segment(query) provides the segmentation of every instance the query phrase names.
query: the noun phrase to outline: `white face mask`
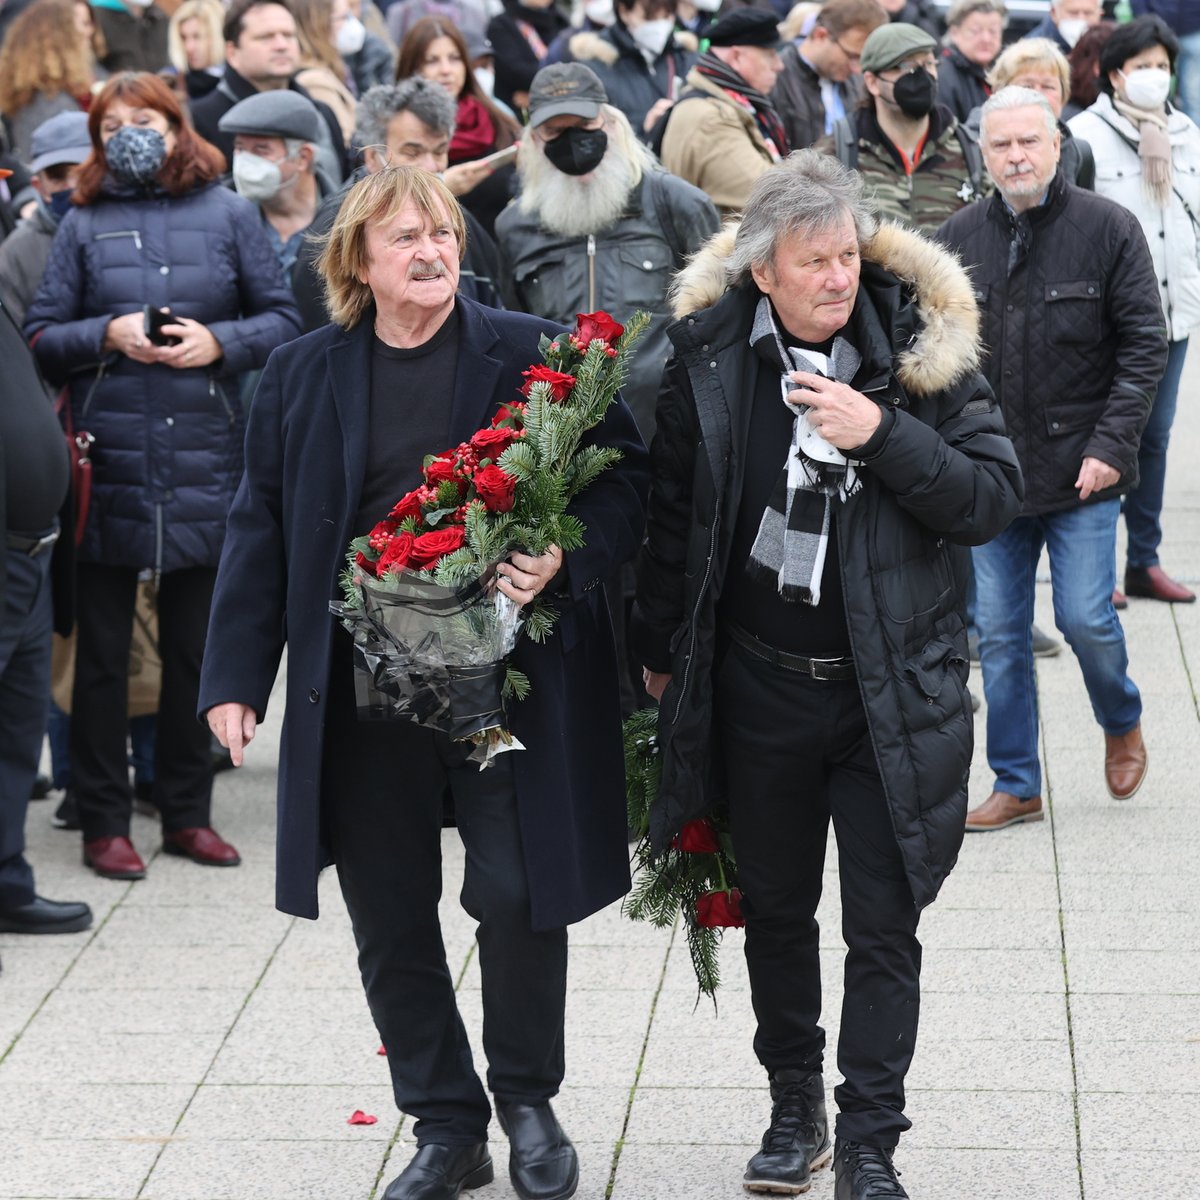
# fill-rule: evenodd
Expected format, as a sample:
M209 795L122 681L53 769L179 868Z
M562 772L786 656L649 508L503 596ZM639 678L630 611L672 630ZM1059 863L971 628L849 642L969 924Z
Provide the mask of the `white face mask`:
M232 173L236 191L249 201L260 204L273 199L283 187L282 172L277 163L257 155L241 151L234 151Z
M588 20L595 24L606 27L612 24L614 17L613 5L612 0L585 0L583 11Z
M361 50L365 42L366 32L365 25L356 17L350 14L339 28L335 42L336 49L340 55L352 55Z
M691 0L698 11L710 13L718 12L721 7L723 0Z
M1058 32L1070 48L1074 47L1088 27L1087 21L1080 18L1069 18L1057 23Z
M474 74L476 81L485 94L494 98L495 72L494 68L475 67Z
M1144 69L1135 71L1129 75L1119 72L1124 82L1125 97L1132 106L1149 110L1158 110L1164 106L1170 90L1171 80L1169 72L1156 69Z
M663 52L672 38L676 24L673 18L646 21L630 31L633 40L647 54L657 59Z
M153 2L153 0L126 0L127 3L133 7L140 8L148 8Z

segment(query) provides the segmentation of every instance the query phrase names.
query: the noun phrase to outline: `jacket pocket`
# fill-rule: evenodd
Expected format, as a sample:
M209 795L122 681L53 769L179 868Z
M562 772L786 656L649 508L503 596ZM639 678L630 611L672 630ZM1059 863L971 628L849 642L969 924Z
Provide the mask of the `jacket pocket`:
M966 680L969 668L965 657L949 636L940 635L927 642L920 652L904 661L903 673L910 686L908 708L908 724L915 730L933 727L964 714Z
M651 312L660 311L663 307L663 298L669 285L673 262L671 251L665 243L655 239L646 239L635 243L618 245L617 252L619 271L618 286L622 304L629 310L641 308Z
M549 319L554 319L553 314L558 313L561 306L560 302L568 293L565 276L566 266L562 255L546 256L523 260L516 264L513 270L513 277L518 297L529 312L552 314Z
M1044 284L1044 298L1046 314L1046 336L1049 344L1083 344L1094 345L1102 336L1102 288L1099 280L1078 280Z
M1048 406L1044 409L1045 431L1048 438L1061 438L1082 433L1090 433L1096 425L1099 413L1094 407L1060 406Z

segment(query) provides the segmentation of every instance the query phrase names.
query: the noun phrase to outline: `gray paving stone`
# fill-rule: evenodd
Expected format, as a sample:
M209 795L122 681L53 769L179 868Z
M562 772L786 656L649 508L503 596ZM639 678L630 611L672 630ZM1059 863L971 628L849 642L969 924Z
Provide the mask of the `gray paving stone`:
M368 1086L343 1083L333 1086L271 1086L206 1084L196 1090L177 1131L177 1139L220 1142L296 1141L300 1137L311 1143L379 1141L386 1144L395 1134L402 1122L385 1075L383 1082ZM357 1109L378 1119L375 1125L349 1125L347 1120Z
M1059 1043L990 1040L919 1039L917 1049L906 1084L914 1090L1069 1092L1074 1088L1069 1044Z
M1040 1200L1081 1200L1077 1162L1074 1150L922 1150L902 1145L897 1153L896 1162L903 1175L902 1182L913 1197L924 1200L1009 1200L1026 1196Z
M765 1081L765 1072L754 1056L749 1040L741 1039L732 1043L722 1035L688 1038L652 1038L646 1052L638 1082L640 1087L761 1089Z
M1200 1007L1194 995L1154 995L1128 993L1072 995L1070 1003L1074 1036L1085 1044L1097 1042L1136 1041L1140 1042L1200 1040Z
M94 945L82 953L62 982L64 989L93 991L198 988L235 989L245 993L255 984L267 961L262 951L246 946L217 947L203 953L194 948L165 946L143 946L113 943L106 946Z
M5 1139L0 1177L0 1198L35 1198L49 1200L134 1197L161 1148L159 1140L150 1138L143 1141L87 1139L60 1139L51 1143L28 1134Z
M199 947L220 946L247 946L269 951L281 942L295 919L275 911L243 906L195 904L187 907L173 906L122 906L113 912L96 935L94 945L105 948L135 942L141 946Z
M1172 1154L1188 1150L1194 1143L1195 1130L1200 1119L1200 1094L1147 1095L1143 1093L1084 1093L1079 1095L1080 1137L1085 1156L1090 1151L1110 1152L1116 1147L1135 1147L1138 1152L1164 1152Z
M733 1200L746 1194L740 1185L747 1161L758 1148L758 1138L742 1147L689 1144L672 1146L650 1145L632 1145L623 1147L618 1162L612 1195L612 1200L697 1200ZM829 1189L828 1180L821 1177L817 1186Z
M108 1079L99 1083L89 1083L73 1078L54 1083L26 1080L0 1082L0 1144L8 1145L8 1139L36 1135L49 1141L63 1139L129 1139L169 1137L195 1090L194 1084L121 1084ZM5 1171L0 1165L0 1180ZM48 1145L46 1154L54 1152Z
M939 907L965 909L1001 910L1015 915L1037 909L1057 911L1059 906L1058 884L1053 873L1044 871L1018 871L1006 872L982 869L977 864L967 871L961 863L947 879L936 902ZM1018 826L991 834L970 835L979 839L1002 838L1024 839L1039 836L1040 827Z
M1035 910L1017 915L999 910L971 910L955 909L936 902L923 912L918 935L925 946L943 949L1021 949L1058 950L1061 946L1061 931L1058 914L1051 910Z
M1130 1153L1124 1150L1104 1151L1085 1149L1081 1155L1085 1192L1087 1196L1101 1195L1106 1200L1146 1200L1151 1196L1156 1200L1195 1200L1200 1169L1200 1153L1178 1152Z
M121 1033L126 1034L147 1033L185 1035L229 1030L246 1000L246 995L237 989L216 989L178 990L146 988L125 990L100 998L95 990L67 990L60 987L49 996L35 1020L35 1029L84 1029L95 1034Z
M1060 949L955 949L927 943L924 948L922 968L922 992L939 991L977 991L1030 993L1035 992L1058 992L1064 989Z
M907 1089L906 1112L914 1124L904 1136L903 1143L906 1152L912 1149L1056 1150L1071 1143L1075 1135L1075 1113L1071 1092L985 1091L954 1090L955 1079L948 1077L943 1081L949 1090Z
M1103 992L1168 993L1196 995L1200 1005L1200 951L1142 950L1101 950L1080 948L1068 950L1068 964L1071 990L1076 993Z
M1122 1041L1109 1043L1094 1041L1076 1046L1077 1083L1082 1092L1167 1092L1200 1094L1200 1043L1195 1041L1165 1042Z
M1056 993L1032 993L1019 997L1010 992L988 992L978 990L972 993L936 992L923 991L921 999L921 1017L918 1052L929 1042L950 1038L965 1040L1014 1040L1030 1042L1066 1042L1068 1038L1067 1007L1064 996Z
M59 984L86 947L87 941L85 935L63 935L55 938L29 937L4 947L0 955L3 968L3 982L5 991L11 986L24 994L38 990L44 995ZM4 994L0 993L0 1004Z
M220 1032L181 1034L144 1033L95 1035L91 1030L54 1028L44 1025L24 1033L0 1065L0 1083L22 1082L79 1083L198 1083L213 1060L224 1035Z
M1065 939L1070 954L1079 949L1098 950L1145 951L1148 946L1169 954L1180 951L1200 952L1200 929L1190 921L1182 921L1174 913L1128 911L1120 913L1102 913L1091 911L1068 912L1064 914Z
M625 1136L626 1147L641 1145L743 1146L758 1141L770 1121L771 1101L765 1078L760 1069L758 1087L741 1089L710 1087L702 1089L641 1086L636 1091Z
M1064 907L1068 910L1090 910L1106 912L1149 911L1180 913L1195 913L1200 911L1200 875L1194 872L1174 875L1127 874L1114 872L1106 876L1095 874L1065 874L1061 879Z

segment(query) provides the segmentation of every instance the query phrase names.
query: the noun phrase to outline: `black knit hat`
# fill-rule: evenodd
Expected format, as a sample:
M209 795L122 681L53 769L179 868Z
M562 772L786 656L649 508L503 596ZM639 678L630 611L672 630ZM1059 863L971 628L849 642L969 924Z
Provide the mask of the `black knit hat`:
M777 16L774 12L751 7L734 10L708 28L705 37L711 47L757 46L769 49L777 49L784 43L779 33Z

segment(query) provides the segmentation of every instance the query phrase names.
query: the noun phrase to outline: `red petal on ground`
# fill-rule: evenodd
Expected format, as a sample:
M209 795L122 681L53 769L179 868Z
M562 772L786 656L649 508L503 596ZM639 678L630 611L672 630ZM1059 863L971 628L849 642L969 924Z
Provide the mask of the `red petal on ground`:
M376 1116L367 1114L360 1110L355 1110L346 1122L351 1125L372 1125L376 1124L378 1119Z

